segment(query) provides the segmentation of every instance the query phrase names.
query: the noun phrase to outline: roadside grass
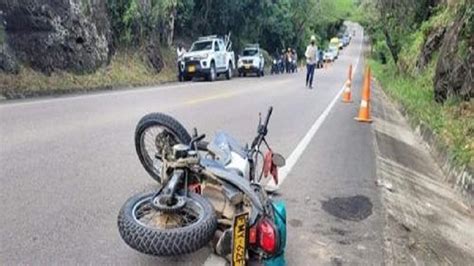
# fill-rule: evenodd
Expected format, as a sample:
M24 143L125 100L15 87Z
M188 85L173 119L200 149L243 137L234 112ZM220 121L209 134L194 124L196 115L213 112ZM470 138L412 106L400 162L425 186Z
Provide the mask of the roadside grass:
M435 134L441 137L441 139L449 148L449 153L454 163L459 166L466 166L474 170L474 101L466 102L462 102L457 99L450 99L443 105L435 102L433 89L434 63L428 66L427 69L415 77L398 73L397 68L392 62L384 65L372 59L369 62L375 76L389 96L404 107L408 115L415 124L421 122L430 127Z
M117 52L112 59L110 64L98 70L94 73L81 75L64 72L55 72L48 76L40 72L35 71L28 67L22 66L18 75L0 73L0 93L8 98L26 96L42 95L55 93L81 91L89 91L103 89L111 89L125 87L131 87L157 84L176 79L176 75L175 64L172 51L163 51L164 58L163 59L165 66L161 72L157 73L143 61L143 54L137 51L126 51L122 50Z

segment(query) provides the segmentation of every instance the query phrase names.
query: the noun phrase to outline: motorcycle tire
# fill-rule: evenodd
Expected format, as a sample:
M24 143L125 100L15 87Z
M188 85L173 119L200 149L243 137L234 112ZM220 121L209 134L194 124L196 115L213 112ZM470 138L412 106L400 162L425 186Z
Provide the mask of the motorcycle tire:
M203 197L197 194L189 192L186 204L184 208L189 208L189 213L182 215L187 215L192 212L199 215L197 219L194 223L180 227L163 229L150 225L145 224L139 219L138 215L147 216L143 214L145 210L154 211L152 207L146 206L152 209L140 209L141 205L148 204L156 193L151 193L140 193L128 199L121 209L118 218L118 230L123 240L132 248L142 253L157 256L176 256L193 252L201 248L210 242L214 235L217 228L217 219L213 208L210 202ZM154 215L153 218L148 220L156 219Z
M154 155L148 154L144 141L145 136L148 130L154 127L158 127L164 129L174 137L174 143L170 143L170 146L180 143L185 144L189 144L191 141L191 137L182 124L172 117L162 113L152 113L143 117L137 124L135 134L135 146L137 154L141 163L145 169L151 176L155 180L161 184L161 178L159 173L161 169L157 169L155 162L155 160L160 160Z

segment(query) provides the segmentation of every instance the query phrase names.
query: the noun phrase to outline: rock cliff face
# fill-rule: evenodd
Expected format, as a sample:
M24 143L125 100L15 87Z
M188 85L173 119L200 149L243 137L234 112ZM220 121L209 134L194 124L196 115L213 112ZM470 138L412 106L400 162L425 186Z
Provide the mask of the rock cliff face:
M441 43L434 81L435 85L434 91L435 93L435 100L439 102L444 102L450 96L459 96L466 100L474 97L474 72L474 38L473 33L474 29L473 15L474 11L461 10L464 12L459 14L454 23L447 28Z
M77 73L90 73L109 62L112 52L110 24L107 13L107 2L100 0L2 0L0 4L1 16L3 16L5 33L5 41L3 45L4 51L10 51L10 57L12 52L16 59L36 70L48 74L56 70L62 70ZM0 61L0 69L2 69L2 61Z

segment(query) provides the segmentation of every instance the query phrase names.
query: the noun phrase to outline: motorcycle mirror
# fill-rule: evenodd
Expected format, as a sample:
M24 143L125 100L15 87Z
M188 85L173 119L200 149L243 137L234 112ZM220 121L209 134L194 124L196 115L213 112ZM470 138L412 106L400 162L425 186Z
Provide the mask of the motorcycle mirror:
M273 153L272 160L274 165L278 166L276 167L281 167L285 166L286 162L285 158L280 154L276 153Z
M263 124L262 123L262 116L260 112L259 113L259 125Z

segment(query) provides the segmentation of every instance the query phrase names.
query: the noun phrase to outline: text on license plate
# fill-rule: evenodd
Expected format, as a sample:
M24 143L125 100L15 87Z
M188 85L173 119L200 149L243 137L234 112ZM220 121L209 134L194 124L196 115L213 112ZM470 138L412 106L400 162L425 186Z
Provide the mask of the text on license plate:
M250 69L250 65L244 65L245 70L246 69Z
M246 249L247 249L248 219L249 213L242 213L235 216L233 224L232 250L232 265L237 266L246 265Z
M190 66L188 66L188 72L195 72L196 71L196 67L192 65Z

